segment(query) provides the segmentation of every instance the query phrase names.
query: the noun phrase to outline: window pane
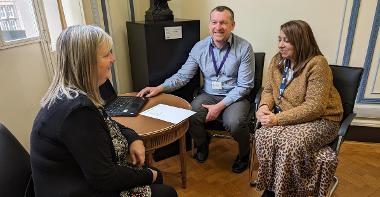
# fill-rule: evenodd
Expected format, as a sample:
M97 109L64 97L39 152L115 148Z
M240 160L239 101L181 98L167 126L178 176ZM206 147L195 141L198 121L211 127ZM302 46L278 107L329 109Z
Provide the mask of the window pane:
M34 11L32 4L32 0L0 0L0 28L2 40L6 42L9 42L22 39L32 38L39 37L39 32Z

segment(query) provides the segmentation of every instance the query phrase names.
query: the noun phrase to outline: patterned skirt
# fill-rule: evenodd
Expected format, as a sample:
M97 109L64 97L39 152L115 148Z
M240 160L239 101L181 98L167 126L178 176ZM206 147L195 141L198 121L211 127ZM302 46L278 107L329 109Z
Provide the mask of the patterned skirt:
M269 128L263 127L257 130L255 134L256 144L256 151L259 164L256 189L261 190L267 189L274 192L276 197L287 196L325 196L327 193L338 163L337 157L334 151L326 145L334 140L337 135L339 127L339 123L321 119L311 122L294 125L282 126L277 126Z

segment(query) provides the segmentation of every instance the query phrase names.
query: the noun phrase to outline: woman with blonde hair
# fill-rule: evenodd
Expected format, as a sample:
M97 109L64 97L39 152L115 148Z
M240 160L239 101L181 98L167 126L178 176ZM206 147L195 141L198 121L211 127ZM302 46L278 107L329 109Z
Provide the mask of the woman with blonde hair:
M110 76L111 67L115 59L111 51L112 45L112 38L99 27L83 25L69 27L61 33L57 41L57 61L52 82L41 102L41 108L34 122L31 137L31 156L32 174L36 196L178 196L173 188L162 184L162 175L155 169L150 168L145 165L145 149L141 139L136 132L121 125L114 121L104 112L102 100L99 93L99 88Z
M268 69L268 78L261 96L261 101L256 116L262 127L255 132L256 149L259 165L257 179L255 183L258 190L266 190L262 196L325 196L337 166L337 157L331 148L325 146L333 141L337 135L339 124L342 118L343 110L339 94L333 84L332 72L325 58L322 54L315 40L312 30L306 22L299 20L293 20L281 25L278 41L279 52L273 57ZM319 162L321 157L329 162Z

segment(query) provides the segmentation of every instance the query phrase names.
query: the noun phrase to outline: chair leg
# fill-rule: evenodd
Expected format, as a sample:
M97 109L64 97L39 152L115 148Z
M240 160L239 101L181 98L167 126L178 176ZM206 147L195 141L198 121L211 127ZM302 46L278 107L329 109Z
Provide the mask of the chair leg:
M194 139L191 139L191 156L194 156Z
M257 183L256 180L251 180L250 183L251 188L252 187L256 187Z
M255 148L254 150L255 142L254 137L251 136L250 143L250 148L249 165L249 181L251 186L254 186L252 185L253 179L253 172L254 160Z
M332 195L336 188L339 182L339 180L337 176L334 176L333 179L334 179L334 183L331 189L328 194L328 197L332 196Z

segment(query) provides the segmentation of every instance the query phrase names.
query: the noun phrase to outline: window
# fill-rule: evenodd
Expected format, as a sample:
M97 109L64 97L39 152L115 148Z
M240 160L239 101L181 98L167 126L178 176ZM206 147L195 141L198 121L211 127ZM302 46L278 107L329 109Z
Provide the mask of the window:
M39 29L37 23L34 9L33 4L35 0L0 0L0 9L1 15L0 43L0 48L11 46L16 44L29 42L35 40L39 40L40 36ZM4 14L6 16L3 18Z
M7 10L8 14L8 18L14 18L15 17L14 12L14 7L11 5L6 7L9 8Z
M5 6L1 6L0 4L0 19L6 19L7 18L6 15Z
M16 28L17 30L21 30L21 26L20 25L16 20L15 24L16 22Z
M10 30L14 30L13 31L17 30L17 28L15 20L10 20Z
M9 25L9 21L5 21L5 31L9 31L10 30Z
M0 49L16 46L42 40L44 40L51 45L51 49L55 50L55 42L60 32L67 26L81 24L85 24L84 14L82 0L0 0ZM39 32L39 28L38 23L41 27L41 28L46 30L47 34L43 34ZM34 6L38 7L40 10L36 18ZM66 14L62 14L64 10ZM96 0L92 0L91 1L96 2Z
M62 31L64 29L68 26L81 24L85 24L84 13L83 9L82 0L58 0L54 1L50 0L43 0L44 5L46 17L51 43L51 50L55 50L56 41L59 35Z

